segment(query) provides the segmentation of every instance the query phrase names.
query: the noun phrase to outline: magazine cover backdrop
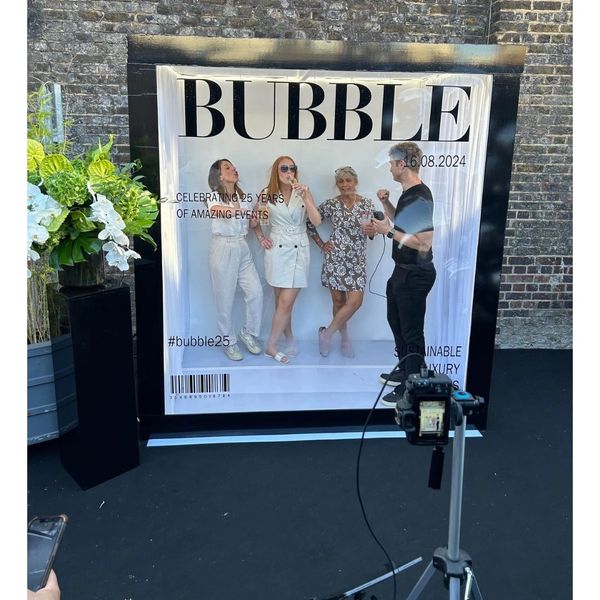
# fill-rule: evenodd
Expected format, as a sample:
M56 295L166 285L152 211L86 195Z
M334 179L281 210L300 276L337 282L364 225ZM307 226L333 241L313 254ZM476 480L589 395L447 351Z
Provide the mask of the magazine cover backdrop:
M379 372L391 370L395 363L393 339L386 318L385 284L393 269L390 241L379 235L367 244L368 283L362 306L348 323L356 357L343 358L336 337L328 358L319 356L317 330L331 321L331 296L320 280L322 253L312 241L308 287L301 290L293 309L292 323L300 354L285 365L245 352L243 361L233 362L224 355L214 309L215 301L207 269L211 227L207 204L209 166L220 157L230 159L240 173L240 185L247 196L255 198L266 185L274 159L289 154L298 165L300 182L309 186L317 205L338 194L333 171L349 164L358 173L358 193L372 200L377 211L382 209L375 192L387 187L394 206L402 191L389 172L388 151L397 141L414 140L423 151L420 176L435 198L433 255L438 277L428 297L425 330L427 364L464 387L471 315L492 83L491 75L394 73L161 66L157 67L163 269L165 414L177 414L370 408L380 388ZM275 296L264 278L264 253L251 230L247 237L263 287L264 299L261 341L269 335ZM233 311L237 331L242 327L245 308L239 289ZM317 230L324 241L330 236L326 220Z

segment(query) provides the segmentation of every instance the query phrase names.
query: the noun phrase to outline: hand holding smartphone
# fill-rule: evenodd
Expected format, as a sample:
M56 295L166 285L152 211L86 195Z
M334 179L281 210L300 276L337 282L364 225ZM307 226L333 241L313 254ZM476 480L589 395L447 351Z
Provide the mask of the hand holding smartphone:
M27 535L28 543L28 574L27 589L35 592L46 586L53 563L68 520L66 514L49 517L36 517L29 523Z

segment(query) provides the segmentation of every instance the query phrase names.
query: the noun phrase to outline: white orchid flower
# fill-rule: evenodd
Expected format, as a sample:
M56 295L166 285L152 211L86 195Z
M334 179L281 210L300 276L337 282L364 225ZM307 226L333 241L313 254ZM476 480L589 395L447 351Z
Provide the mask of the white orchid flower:
M53 219L61 214L63 207L55 200L50 196L42 193L38 186L28 183L27 203L29 209L29 213L35 215L37 223L46 226L50 225Z
M106 259L109 266L116 266L119 270L124 271L129 269L128 258L142 258L139 254L132 250L123 248L114 242L110 240L101 247L106 253Z
M34 184L28 182L27 199L27 203L28 207L32 207L34 210L41 201L44 195L41 191L39 187Z
M28 247L33 243L44 244L48 240L49 236L48 230L44 227L36 224L28 227Z
M90 205L91 211L90 219L96 221L105 222L109 222L115 219L115 216L120 218L113 205L106 197L99 194L97 194L94 202Z
M95 200L91 205L91 211L90 220L100 222L104 224L104 228L99 232L98 237L101 240L113 241L117 244L128 248L129 244L129 239L123 232L126 225L122 218L114 208L113 204L104 196L100 194L95 194Z
M28 248L27 258L30 260L35 261L39 259L40 257L39 253L38 253L34 250L32 248Z
M126 225L121 216L115 211L114 210L114 214L110 215L110 218L107 223L113 227L116 227L120 229L124 229Z
M129 243L128 237L123 233L121 228L114 224L110 223L104 225L105 226L103 230L99 232L98 237L101 240L112 240L118 244L124 246L128 247Z
M27 227L27 254L28 260L36 261L41 257L32 247L33 243L43 244L49 239L49 233L47 228L52 222L57 217L62 213L63 207L50 196L42 193L38 186L28 183L27 198L28 214ZM31 272L28 268L28 277L31 277Z
M28 226L27 233L28 245L34 242L39 243L43 243L48 240L49 234L47 228L39 223L39 214L30 211L28 214Z

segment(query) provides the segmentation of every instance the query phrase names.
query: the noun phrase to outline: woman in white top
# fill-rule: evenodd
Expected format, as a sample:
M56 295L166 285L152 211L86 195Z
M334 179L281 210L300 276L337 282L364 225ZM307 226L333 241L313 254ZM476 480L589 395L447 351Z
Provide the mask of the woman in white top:
M258 226L258 221L249 196L245 196L238 183L239 175L234 165L227 159L219 159L211 165L208 177L208 183L213 193L207 203L210 211L212 235L209 253L209 271L214 294L218 329L224 339L229 341L228 345L224 345L224 353L232 360L241 360L243 356L237 343L238 338L252 354L258 354L263 351L257 338L260 331L263 306L263 295L261 283L246 239L249 225L254 228ZM233 325L232 315L235 294L238 284L243 292L246 305L245 325L237 336Z
M268 217L271 228L269 238L264 237L260 226L255 230L261 244L265 250L265 277L274 290L275 298L275 313L273 317L271 332L265 350L265 354L284 364L288 363L289 357L297 354L291 326L291 315L293 306L300 289L308 286L308 272L310 259L309 242L306 230L306 216L315 225L321 224L321 217L308 186L298 183L298 169L293 159L288 156L280 156L272 165L269 183L261 193L260 206L268 211ZM282 333L286 339L286 347L284 352L277 352L277 343Z

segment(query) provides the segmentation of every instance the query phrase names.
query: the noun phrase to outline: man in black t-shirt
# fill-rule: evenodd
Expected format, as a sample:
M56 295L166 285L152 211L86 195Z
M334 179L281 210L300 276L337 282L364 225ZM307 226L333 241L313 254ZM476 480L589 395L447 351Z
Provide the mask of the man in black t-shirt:
M389 150L390 169L393 179L402 185L403 191L395 207L389 202L389 190L381 189L377 193L388 218L381 221L373 220L376 231L392 239L392 256L395 266L386 288L388 322L392 330L399 360L406 357L398 370L387 382L396 386L393 392L382 397L382 403L389 406L395 406L399 395L403 393L405 380L409 374L418 372L425 359L424 322L427 296L433 285L436 277L432 251L433 233L433 199L431 191L420 179L419 174L422 152L415 142L401 142ZM382 383L389 374L381 374Z

